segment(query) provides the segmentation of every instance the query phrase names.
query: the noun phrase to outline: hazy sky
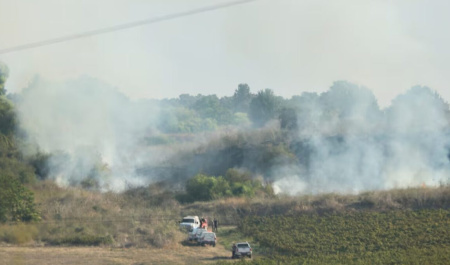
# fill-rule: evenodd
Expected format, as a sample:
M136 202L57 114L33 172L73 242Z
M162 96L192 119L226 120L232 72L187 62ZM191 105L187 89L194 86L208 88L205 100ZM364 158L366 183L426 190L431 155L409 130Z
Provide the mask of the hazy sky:
M14 53L0 55L0 59L10 67L10 78L7 85L8 92L19 92L36 73L50 80L62 80L86 74L108 82L132 98L146 97L151 98L176 97L182 93L232 95L239 83L248 83L253 92L270 87L279 95L286 97L300 94L304 91L323 92L336 80L346 80L371 88L382 106L388 105L393 97L415 85L427 85L442 95L446 101L450 101L450 15L450 1L430 0L426 1L414 0L340 0L261 0L246 4L126 30ZM0 49L81 32L226 2L226 0L23 0L0 0Z

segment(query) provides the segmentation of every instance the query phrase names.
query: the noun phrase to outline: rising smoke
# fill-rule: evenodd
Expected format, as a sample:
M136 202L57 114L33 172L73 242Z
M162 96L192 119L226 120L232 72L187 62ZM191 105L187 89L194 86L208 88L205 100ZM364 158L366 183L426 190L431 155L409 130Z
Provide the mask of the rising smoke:
M83 77L76 80L60 83L51 83L36 79L23 92L17 105L20 119L21 126L26 132L31 142L38 146L32 150L24 150L28 152L34 152L38 150L45 153L52 153L49 163L50 177L54 179L61 185L77 185L87 177L93 178L103 190L122 190L128 186L143 185L147 184L146 180L135 176L134 171L148 156L142 154L148 151L140 147L144 137L151 134L159 111L158 107L146 101L138 102L133 102L109 85L88 77Z
M379 109L374 96L369 90L344 82L336 82L327 92L315 97L308 96L309 101L302 106L308 110L299 113L301 125L299 136L302 144L308 151L299 156L303 162L280 170L282 177L274 182L277 192L296 193L339 192L358 192L366 190L399 188L423 185L434 186L444 183L448 183L450 175L449 150L450 146L450 123L449 106L435 93L427 87L416 86L394 99L391 106L383 110Z
M357 192L367 190L426 185L437 185L448 182L450 174L449 152L450 146L450 107L435 93L427 87L414 87L396 98L388 108L380 109L371 90L345 82L336 82L328 91L321 94L305 93L297 97L295 103L299 129L290 141L290 148L297 158L294 162L281 163L262 173L272 181L276 191L282 193ZM180 148L172 145L149 145L145 143L148 136L158 134L157 125L161 123L160 114L170 109L161 101L152 100L132 101L112 87L95 79L85 77L61 83L50 83L37 79L21 94L17 104L21 125L36 148L27 147L26 153L40 152L53 153L49 162L49 177L54 179L61 185L78 185L87 177L94 179L102 190L122 191L128 187L145 185L162 178L159 170L147 170L145 174L139 174L139 169L160 165L175 158ZM183 170L177 168L172 174L183 171L185 179L203 168L188 162ZM230 165L236 167L257 168L255 162L242 158L246 163ZM191 151L200 144L197 138L192 138ZM221 157L209 159L217 164Z

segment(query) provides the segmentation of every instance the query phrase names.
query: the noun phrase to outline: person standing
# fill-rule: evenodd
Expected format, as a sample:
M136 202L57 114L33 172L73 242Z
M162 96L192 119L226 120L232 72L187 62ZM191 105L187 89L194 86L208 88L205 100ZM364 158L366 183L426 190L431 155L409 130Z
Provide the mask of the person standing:
M215 231L216 233L218 230L218 221L215 217L213 223L213 228Z

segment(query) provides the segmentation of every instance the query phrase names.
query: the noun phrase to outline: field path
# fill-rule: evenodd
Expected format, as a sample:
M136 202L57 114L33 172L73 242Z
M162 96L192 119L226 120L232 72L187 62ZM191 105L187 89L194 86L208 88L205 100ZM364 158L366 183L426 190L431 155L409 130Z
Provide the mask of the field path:
M109 265L136 265L159 264L205 264L214 263L219 260L230 259L230 251L227 250L220 244L215 247L185 246L178 246L174 248L165 248L161 249L153 248L120 248L98 247L30 247L4 246L0 247L0 265L52 265L56 264L63 265L70 265L81 264L86 265L90 264Z

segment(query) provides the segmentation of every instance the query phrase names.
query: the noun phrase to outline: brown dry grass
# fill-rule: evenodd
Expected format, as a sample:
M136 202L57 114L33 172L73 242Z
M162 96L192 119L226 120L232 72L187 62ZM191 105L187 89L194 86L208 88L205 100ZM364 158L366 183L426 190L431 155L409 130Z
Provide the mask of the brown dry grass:
M117 248L95 247L9 247L11 246L0 247L0 264L17 265L25 265L29 264L36 265L49 265L60 264L71 265L82 264L111 265L136 265L159 264L209 264L214 263L219 260L229 259L230 253L222 246L219 245L215 247L198 247L180 246L173 248Z
M204 216L211 221L216 217L219 221L219 227L225 225L238 225L242 218L249 215L300 215L305 213L369 211L383 211L399 209L450 208L450 186L414 188L364 192L356 195L334 194L325 194L315 195L244 198L229 198L208 202L198 202L180 205L171 198L166 196L156 185L129 191L125 193L104 193L76 188L62 188L50 181L42 181L33 187L37 205L42 217L42 222L28 225L14 224L0 224L0 241L12 244L21 244L34 243L44 245L78 245L91 246L106 245L114 247L156 247L161 248L176 247L187 235L178 230L178 222L181 217L188 215Z
M220 219L222 225L236 225L241 218L250 215L257 215L261 216L274 215L296 215L306 213L338 212L369 211L384 211L400 209L422 209L439 208L448 209L450 206L450 185L438 187L418 187L402 189L396 189L384 191L369 191L353 195L332 193L315 195L291 196L279 196L275 198L254 198L250 199L242 198L232 198L219 200L211 202L197 202L184 206L180 211L185 214L194 212L199 213L205 216L216 217Z
M33 188L37 205L43 220L37 224L39 234L31 239L40 242L56 245L80 242L79 238L84 238L83 242L90 237L94 237L91 244L84 245L96 245L99 238L112 237L111 245L118 246L155 247L165 247L175 245L187 236L177 230L177 221L181 218L179 212L179 205L172 200L168 199L159 205L152 204L152 199L160 194L151 187L142 189L141 194L135 195L127 193L115 193L84 190L80 188L62 188L50 181L44 181L36 184ZM4 241L2 234L0 225L0 241ZM16 243L13 239L6 242Z

